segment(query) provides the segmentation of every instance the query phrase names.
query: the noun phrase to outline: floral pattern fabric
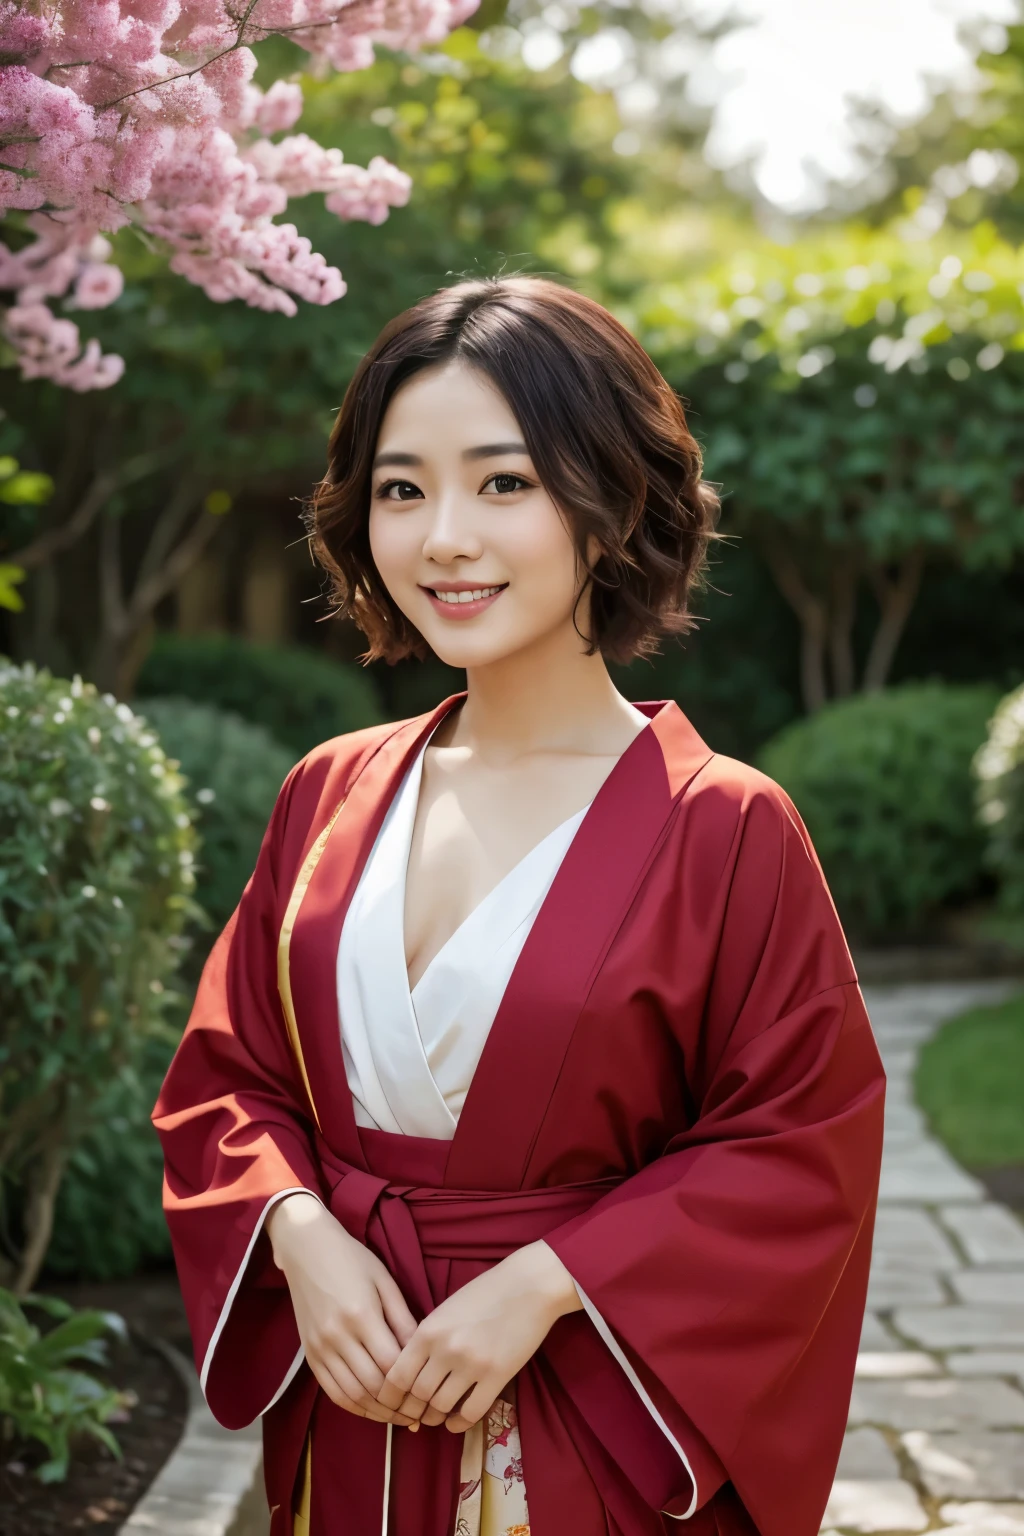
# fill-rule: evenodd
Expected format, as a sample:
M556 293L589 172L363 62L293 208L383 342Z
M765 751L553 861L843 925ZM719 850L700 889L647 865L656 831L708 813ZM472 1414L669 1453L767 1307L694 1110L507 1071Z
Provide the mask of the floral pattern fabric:
M454 1536L530 1536L519 1433L515 1406L499 1398L484 1421L476 1425L465 1435L460 1476L460 1493ZM306 1466L299 1506L294 1512L294 1536L309 1536L311 1482L309 1448L307 1443Z
M465 1435L461 1468L460 1496L455 1527L455 1536L531 1536L518 1425L515 1406L499 1398L486 1418Z

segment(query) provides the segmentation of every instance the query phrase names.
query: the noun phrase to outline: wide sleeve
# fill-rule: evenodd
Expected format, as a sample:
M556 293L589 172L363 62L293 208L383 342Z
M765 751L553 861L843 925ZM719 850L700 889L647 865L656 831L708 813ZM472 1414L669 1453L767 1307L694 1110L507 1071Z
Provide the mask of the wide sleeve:
M697 920L717 924L719 937L699 1034L678 1027L694 1101L694 1122L656 1160L546 1239L573 1276L592 1322L634 1383L656 1405L662 1429L685 1461L688 1426L700 1447L710 1448L729 1482L715 1501L719 1530L731 1536L816 1536L828 1497L845 1427L866 1293L881 1154L884 1077L848 951L821 871L798 815L778 787L762 780L739 818L720 888ZM692 1464L695 1489L683 1516L703 1506L709 1494Z
M231 1429L252 1422L276 1400L301 1363L300 1344L286 1283L274 1264L263 1228L267 1213L284 1194L303 1189L321 1193L308 1104L290 1047L277 991L276 956L282 904L286 901L283 849L298 773L296 769L284 786L266 834L254 874L204 968L189 1023L168 1071L153 1116L165 1156L164 1205L202 1384L214 1416Z

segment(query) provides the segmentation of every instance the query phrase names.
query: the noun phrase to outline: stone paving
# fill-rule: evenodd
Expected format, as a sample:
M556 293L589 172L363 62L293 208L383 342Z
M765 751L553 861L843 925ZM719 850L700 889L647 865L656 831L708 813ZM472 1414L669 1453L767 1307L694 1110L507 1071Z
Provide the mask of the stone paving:
M918 1049L947 1017L1014 991L1013 984L1000 981L864 989L888 1077L884 1157L868 1304L847 1435L823 1530L827 1534L943 1531L948 1536L1024 1536L1024 1226L1008 1209L989 1199L983 1186L964 1172L928 1133L913 1096L912 1077Z

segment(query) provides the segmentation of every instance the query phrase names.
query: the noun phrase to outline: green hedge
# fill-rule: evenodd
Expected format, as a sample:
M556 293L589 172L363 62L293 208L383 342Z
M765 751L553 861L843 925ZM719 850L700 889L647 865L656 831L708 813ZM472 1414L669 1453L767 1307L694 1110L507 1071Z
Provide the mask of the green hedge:
M182 782L151 730L125 705L74 678L70 683L35 669L0 663L0 992L0 1090L5 1134L0 1140L0 1215L4 1229L23 1238L19 1285L30 1286L50 1240L50 1198L70 1154L103 1119L102 1104L118 1074L134 1069L150 1041L166 1036L176 971L187 942L183 931L195 917L194 834Z
M96 1126L78 1143L69 1160L59 1194L53 1236L46 1258L46 1272L81 1279L105 1279L131 1276L146 1264L169 1260L172 1249L161 1203L163 1156L150 1116L174 1049L173 1039L149 1041L137 1067L119 1072L99 1101Z
M263 727L297 759L325 739L381 722L384 717L373 685L358 666L335 662L313 651L297 647L255 645L229 635L189 636L163 635L157 639L140 672L136 690L141 698L180 696L237 714L247 721Z
M816 715L787 726L761 752L758 764L790 793L810 831L843 920L857 938L884 941L920 935L941 905L976 893L984 878L984 837L976 819L970 766L997 701L997 691L985 686L951 687L936 683L906 685L832 704Z
M263 836L281 786L293 763L293 755L264 729L214 707L180 698L153 698L140 703L140 711L157 734L168 757L177 761L187 781L187 795L194 807L194 822L201 838L196 863L196 899L219 929L231 914L254 867Z
M974 769L978 784L979 817L988 832L988 862L999 879L999 904L1003 911L1014 917L1024 917L1024 688L1023 684L1001 701L991 721L988 738L975 757Z

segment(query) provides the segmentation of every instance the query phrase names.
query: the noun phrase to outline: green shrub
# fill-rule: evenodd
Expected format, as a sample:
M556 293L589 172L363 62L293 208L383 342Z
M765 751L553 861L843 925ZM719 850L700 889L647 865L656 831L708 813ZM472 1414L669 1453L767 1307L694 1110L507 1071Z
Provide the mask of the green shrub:
M20 1302L13 1294L0 1288L0 1432L3 1440L34 1440L44 1447L48 1456L36 1470L36 1476L47 1484L65 1479L74 1437L84 1435L98 1440L115 1455L120 1457L119 1445L106 1424L126 1404L125 1395L97 1380L92 1374L73 1368L80 1363L101 1367L106 1364L105 1334L124 1336L124 1324L117 1315L95 1311L78 1311L52 1297L28 1296ZM56 1325L44 1333L25 1315L28 1305L57 1319Z
M263 729L227 712L182 698L152 698L139 706L170 758L177 761L186 778L200 840L196 866L196 899L219 929L230 916L253 869L278 792L294 761L291 753Z
M950 687L937 682L902 686L832 704L816 715L788 726L763 749L758 764L790 793L812 836L842 918L856 937L882 940L919 935L942 904L976 893L983 878L984 840L974 814L971 764L998 696L986 686Z
M254 645L236 637L214 635L193 637L160 635L141 669L137 687L140 697L180 696L217 706L264 728L298 758L325 739L377 723L383 718L373 685L357 666L338 663L303 648Z
M163 1156L150 1116L174 1048L173 1039L148 1040L140 1064L122 1069L98 1102L94 1124L71 1153L58 1198L53 1236L46 1257L46 1273L96 1280L129 1277L147 1265L170 1258L170 1242L161 1202Z
M94 1123L102 1097L120 1072L137 1061L147 1039L160 1035L174 993L169 987L187 941L182 932L197 910L192 898L195 838L180 776L171 767L155 735L128 708L77 679L71 684L30 668L0 664L0 841L5 849L0 874L0 1049L0 1192L18 1208L25 1247L16 1289L27 1289L41 1265L49 1239L54 1205L68 1155Z
M987 859L999 880L999 905L1009 916L1024 917L1024 688L1023 684L1001 700L990 723L988 738L975 757L974 770L978 785L978 803L980 819L988 832Z

